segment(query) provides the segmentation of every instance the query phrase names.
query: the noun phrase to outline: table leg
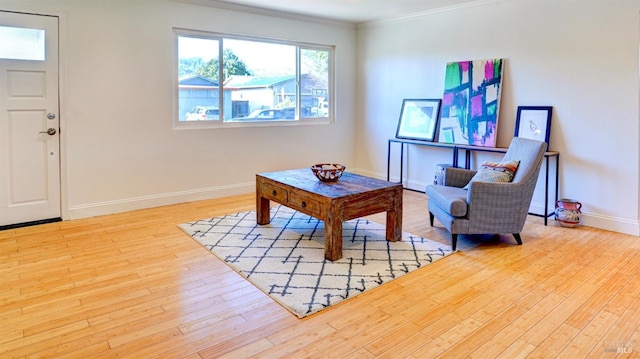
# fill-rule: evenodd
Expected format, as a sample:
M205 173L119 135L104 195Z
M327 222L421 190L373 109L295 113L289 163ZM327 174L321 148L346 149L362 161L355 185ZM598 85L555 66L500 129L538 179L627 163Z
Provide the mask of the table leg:
M257 224L261 225L270 224L270 203L269 199L262 197L262 187L260 181L256 181L256 216Z
M325 258L332 261L335 261L342 258L342 236L343 224L341 215L332 211L329 211L332 213L328 214L324 222L325 226Z
M545 194L544 215L544 225L547 226L548 218L549 214L548 213L548 199L549 195L548 191L549 183L549 158L547 155L545 158L546 169L545 170Z
M402 190L396 192L394 202L393 209L387 211L386 230L386 239L389 241L400 241L402 238Z

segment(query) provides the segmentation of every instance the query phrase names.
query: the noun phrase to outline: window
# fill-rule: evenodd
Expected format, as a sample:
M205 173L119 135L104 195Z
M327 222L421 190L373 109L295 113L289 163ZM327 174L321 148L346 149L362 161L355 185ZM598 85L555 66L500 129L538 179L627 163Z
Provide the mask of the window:
M176 30L178 53L178 109L177 120L178 126L230 126L272 123L301 123L329 121L332 107L332 88L331 69L333 50L330 46L304 44L278 41Z
M3 39L0 43L0 59L26 60L45 61L45 31L38 29L23 28L0 26L0 39Z

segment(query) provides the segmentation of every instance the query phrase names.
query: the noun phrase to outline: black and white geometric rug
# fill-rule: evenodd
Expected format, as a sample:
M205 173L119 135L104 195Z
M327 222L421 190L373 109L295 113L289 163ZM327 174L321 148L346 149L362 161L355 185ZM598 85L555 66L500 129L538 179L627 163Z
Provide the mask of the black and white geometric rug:
M244 212L182 224L178 226L241 275L300 318L304 317L416 270L452 253L449 246L404 232L401 242L388 242L385 238L385 226L363 219L356 219L343 223L343 258L334 262L324 259L324 222L284 206L271 207L271 223L267 225L256 225L256 211Z

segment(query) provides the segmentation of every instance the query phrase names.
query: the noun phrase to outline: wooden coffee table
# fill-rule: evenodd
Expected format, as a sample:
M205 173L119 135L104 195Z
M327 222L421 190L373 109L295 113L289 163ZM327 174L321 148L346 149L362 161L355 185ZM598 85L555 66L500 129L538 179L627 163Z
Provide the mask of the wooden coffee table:
M324 221L325 233L325 258L334 261L342 258L342 225L344 221L386 211L386 240L391 241L399 241L402 236L402 185L346 172L337 182L323 182L317 179L309 168L256 174L256 193L257 223L261 225L270 223L270 201L276 202Z

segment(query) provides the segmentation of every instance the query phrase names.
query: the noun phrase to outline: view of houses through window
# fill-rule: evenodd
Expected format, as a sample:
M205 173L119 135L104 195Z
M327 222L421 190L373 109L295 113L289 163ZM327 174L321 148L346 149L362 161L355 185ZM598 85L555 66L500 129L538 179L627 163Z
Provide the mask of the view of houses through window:
M178 33L178 121L217 121L221 123L231 122L270 121L274 120L289 121L329 117L331 96L330 66L332 51L330 47L304 45L243 38L185 33Z

